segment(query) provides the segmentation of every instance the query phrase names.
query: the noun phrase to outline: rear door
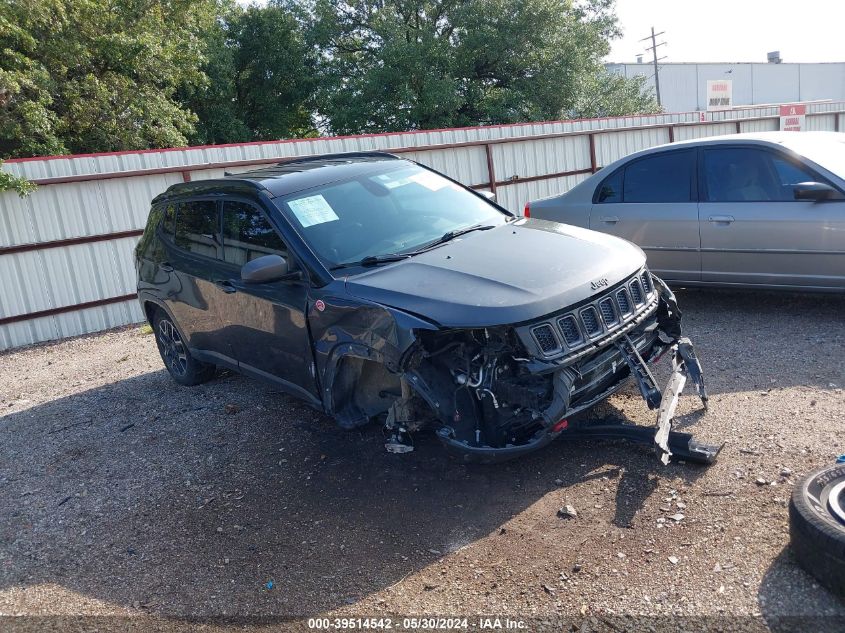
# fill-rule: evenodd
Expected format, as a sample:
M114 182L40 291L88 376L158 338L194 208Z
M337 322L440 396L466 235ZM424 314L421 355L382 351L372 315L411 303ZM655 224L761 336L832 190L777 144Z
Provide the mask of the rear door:
M798 182L827 181L809 166L789 155L773 148L736 145L702 149L701 174L701 203L702 281L726 284L756 284L813 288L845 288L845 202L794 200L794 187Z
M189 346L201 360L211 362L231 360L232 351L221 331L222 325L219 314L227 299L227 294L220 282L226 275L226 267L222 259L219 206L216 200L188 200L169 205L165 211L164 226L166 231L173 225L173 235L168 235L167 260L159 265L162 271L170 275L165 303L175 319Z
M639 245L647 255L649 267L658 275L670 281L699 281L701 268L696 176L696 152L693 148L660 152L634 159L618 168L599 184L594 195L589 228L624 238Z
M249 285L240 280L240 268L249 261L268 254L276 254L286 259L292 272L298 270L297 262L263 211L254 203L244 200L226 200L222 203L223 257L228 268L228 286L227 304L221 315L227 337L233 345L240 369L245 372L276 382L299 395L313 400L316 393L310 340L306 322L306 306L309 286L304 276L292 274L290 279Z

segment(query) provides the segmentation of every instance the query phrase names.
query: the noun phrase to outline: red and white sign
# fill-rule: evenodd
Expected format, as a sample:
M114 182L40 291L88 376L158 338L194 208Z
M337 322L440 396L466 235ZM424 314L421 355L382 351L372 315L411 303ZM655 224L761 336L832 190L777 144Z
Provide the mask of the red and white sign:
M794 104L796 105L780 105L780 131L803 131L805 128L806 105Z
M721 80L707 80L706 84L707 94L707 110L722 110L732 108L732 80L719 79Z

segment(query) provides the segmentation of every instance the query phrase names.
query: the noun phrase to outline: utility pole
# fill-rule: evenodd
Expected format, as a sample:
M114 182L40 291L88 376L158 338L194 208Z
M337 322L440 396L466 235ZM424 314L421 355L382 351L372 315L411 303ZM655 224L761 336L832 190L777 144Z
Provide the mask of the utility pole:
M655 33L653 25L651 28L651 35L639 41L651 40L652 46L646 49L646 51L652 51L653 55L653 61L655 85L655 90L658 106L662 107L660 91L659 76L658 61L667 58L665 56L658 59L657 52L658 47L666 44L666 42L657 43L656 40L657 36L664 34L664 32Z

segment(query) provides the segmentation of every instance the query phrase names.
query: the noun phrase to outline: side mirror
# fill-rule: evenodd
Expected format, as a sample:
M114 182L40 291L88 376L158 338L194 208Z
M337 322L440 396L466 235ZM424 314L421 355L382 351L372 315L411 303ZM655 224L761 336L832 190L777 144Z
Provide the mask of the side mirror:
M493 202L497 202L497 197L495 193L491 191L478 191L477 193L482 196L489 201Z
M272 254L260 257L253 260L244 265L241 269L241 279L246 283L261 283L265 282L276 281L288 274L289 270L287 260L279 255Z
M802 182L793 186L794 196L796 200L810 200L814 201L829 200L841 200L845 198L842 193L833 187L827 184L819 182Z

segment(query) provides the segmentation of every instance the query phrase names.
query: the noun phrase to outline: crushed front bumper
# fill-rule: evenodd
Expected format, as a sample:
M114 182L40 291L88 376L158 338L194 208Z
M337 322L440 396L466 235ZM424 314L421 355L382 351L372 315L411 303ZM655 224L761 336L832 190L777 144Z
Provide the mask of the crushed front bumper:
M706 411L708 400L702 369L690 340L681 334L681 314L673 293L658 277L652 277L659 293L659 302L656 313L656 324L643 325L648 332L624 332L614 338L608 349L619 362L627 365L630 373L650 409L657 409L657 419L654 428L627 423L585 422L570 425L567 419L607 398L622 387L626 381L619 380L601 383L598 379L591 385L594 389L586 398L567 400L559 416L551 415L545 427L526 442L502 447L474 446L455 438L449 425L440 428L437 435L446 448L466 461L490 463L509 460L541 448L557 438L576 439L622 439L653 445L661 462L667 465L672 457L678 460L707 464L714 462L722 446L700 443L689 434L672 431L673 418L681 394L688 380L692 382ZM672 372L663 391L659 389L647 363L657 361L666 351L672 354ZM612 360L614 375L617 361Z

